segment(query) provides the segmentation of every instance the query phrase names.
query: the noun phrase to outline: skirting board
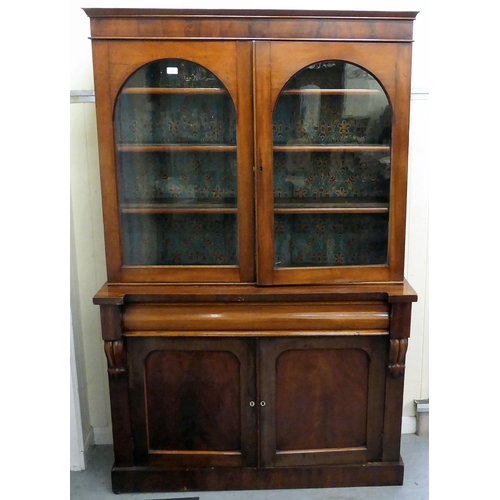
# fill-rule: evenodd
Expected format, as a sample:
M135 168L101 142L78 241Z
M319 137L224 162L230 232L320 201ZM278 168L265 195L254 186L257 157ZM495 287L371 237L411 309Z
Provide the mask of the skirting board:
M94 432L91 427L89 431L83 440L83 450L78 450L81 454L81 459L77 462L72 461L70 471L80 471L85 470L86 466L91 450L96 443L94 437Z
M402 420L402 431L401 429L402 434L412 434L416 433L417 427L417 422L416 417L403 417Z
M109 425L108 427L93 427L94 435L94 441L95 445L109 445L113 444L112 429Z
M88 457L92 448L95 444L95 439L94 432L93 428L91 428L87 435L86 439L84 441L84 454L85 464L87 463Z

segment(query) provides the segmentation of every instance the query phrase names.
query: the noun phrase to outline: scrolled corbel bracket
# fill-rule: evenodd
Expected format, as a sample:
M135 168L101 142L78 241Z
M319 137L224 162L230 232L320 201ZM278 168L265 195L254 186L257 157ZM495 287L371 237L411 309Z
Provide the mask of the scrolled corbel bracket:
M388 369L390 374L395 378L399 377L403 375L405 370L405 359L408 346L408 338L402 339L390 339L389 362Z
M126 373L126 354L123 341L104 341L104 348L107 359L108 365L108 372L110 376L114 378L118 378L122 376Z

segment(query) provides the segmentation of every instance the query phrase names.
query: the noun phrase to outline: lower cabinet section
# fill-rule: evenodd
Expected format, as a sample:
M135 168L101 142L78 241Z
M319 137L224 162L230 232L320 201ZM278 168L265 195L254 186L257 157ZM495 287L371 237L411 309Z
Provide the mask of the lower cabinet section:
M115 461L112 472L112 485L115 492L145 492L369 486L403 484L403 466L400 456L402 404L406 351L408 346L411 306L409 301L383 302L379 292L350 294L344 289L330 300L312 295L315 300L294 303L277 296L265 301L255 296L238 295L235 301L223 294L215 300L185 303L182 296L158 295L155 288L145 297L131 293L123 304L101 303L101 321L108 367Z
M366 476L367 484L378 484L374 474L380 479L382 451L387 334L375 335L306 337L302 336L259 338L175 337L126 335L129 377L129 390L134 458L134 467L115 467L113 474L116 491L143 491L144 485L135 487L129 482L141 484L141 477L157 477L145 490L210 489L213 481L223 480L231 489L254 488L267 477L271 487L280 487L279 482L304 481L315 469L327 486L352 476ZM402 474L398 463L391 465L392 475ZM335 472L327 466L345 466Z

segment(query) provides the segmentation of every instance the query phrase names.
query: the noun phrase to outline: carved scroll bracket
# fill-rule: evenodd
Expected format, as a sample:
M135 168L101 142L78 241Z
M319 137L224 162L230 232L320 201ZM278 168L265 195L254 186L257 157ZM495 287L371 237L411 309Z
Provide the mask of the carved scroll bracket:
M108 365L108 373L113 377L117 378L124 375L126 372L126 353L124 347L123 341L104 341L104 348L107 359Z
M390 374L394 377L399 377L403 375L405 370L405 359L408 346L408 339L406 338L404 339L396 339L390 340L389 363L388 369Z

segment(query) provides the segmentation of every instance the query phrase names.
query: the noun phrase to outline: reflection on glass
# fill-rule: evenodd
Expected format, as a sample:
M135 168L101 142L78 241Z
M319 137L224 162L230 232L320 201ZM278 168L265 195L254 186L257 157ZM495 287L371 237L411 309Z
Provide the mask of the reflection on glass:
M386 95L376 79L360 67L340 61L322 61L303 69L288 82L279 96L273 116L275 222L275 267L361 265L374 265L387 263L388 213L390 189L391 137L392 112Z
M233 103L223 84L207 69L191 62L177 59L164 59L144 66L129 78L117 99L114 118L124 265L237 265L237 218L236 114Z
M129 79L126 85L127 88L136 87L185 88L211 88L222 89L222 85L215 75L202 66L185 60L177 59L163 59L149 64L138 71Z

